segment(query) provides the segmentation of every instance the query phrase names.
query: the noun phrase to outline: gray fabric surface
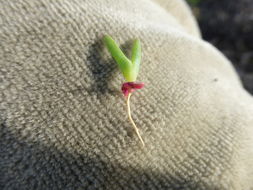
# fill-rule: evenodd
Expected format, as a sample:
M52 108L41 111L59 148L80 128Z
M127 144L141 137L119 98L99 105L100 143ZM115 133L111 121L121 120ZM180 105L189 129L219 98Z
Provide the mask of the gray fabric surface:
M127 189L190 189L248 190L253 188L253 99L243 88L231 65L224 56L209 44L201 40L196 24L184 2L177 0L137 0L65 0L59 1L47 0L39 1L35 0L11 1L1 0L0 58L0 189L7 190L44 189L106 189L110 190ZM132 97L131 104L134 118L147 146L143 150L139 141L127 119L125 101L120 91L120 87L124 80L116 65L102 43L103 34L109 34L121 44L124 50L128 50L133 38L140 38L143 51L143 59L138 80L146 84L145 88L135 93Z

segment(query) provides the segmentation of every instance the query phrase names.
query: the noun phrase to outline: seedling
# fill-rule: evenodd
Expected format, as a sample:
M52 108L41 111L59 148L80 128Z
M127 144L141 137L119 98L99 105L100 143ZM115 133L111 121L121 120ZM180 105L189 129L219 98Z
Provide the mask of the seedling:
M141 142L143 146L145 146L144 142L135 123L132 118L131 114L130 103L130 98L132 94L136 89L140 89L144 87L144 83L136 82L136 80L138 75L141 59L141 49L140 40L134 40L132 48L132 55L131 60L127 58L119 47L116 43L110 36L106 35L104 39L105 44L110 53L117 63L126 81L126 82L123 83L121 88L122 92L126 98L126 103L127 107L128 117L135 130L137 135Z

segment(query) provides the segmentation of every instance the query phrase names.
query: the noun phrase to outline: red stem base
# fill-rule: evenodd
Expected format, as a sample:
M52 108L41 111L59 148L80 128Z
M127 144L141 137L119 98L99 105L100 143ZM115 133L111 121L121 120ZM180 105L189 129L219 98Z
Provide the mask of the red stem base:
M122 84L122 89L121 87L122 92L126 98L127 96L128 98L129 93L131 93L138 89L140 89L144 87L144 83L138 82L126 82Z

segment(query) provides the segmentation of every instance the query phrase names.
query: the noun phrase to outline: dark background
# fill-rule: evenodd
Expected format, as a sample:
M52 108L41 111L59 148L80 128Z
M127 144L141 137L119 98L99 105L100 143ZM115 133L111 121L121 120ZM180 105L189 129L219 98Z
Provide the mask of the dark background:
M228 59L232 62L241 78L244 86L252 95L253 93L253 0L186 0L192 8L193 12L197 19L202 33L203 38L211 43L224 53Z

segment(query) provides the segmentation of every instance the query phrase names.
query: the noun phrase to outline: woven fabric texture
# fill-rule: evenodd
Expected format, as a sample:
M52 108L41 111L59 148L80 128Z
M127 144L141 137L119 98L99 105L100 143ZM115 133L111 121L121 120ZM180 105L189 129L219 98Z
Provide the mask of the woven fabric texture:
M176 0L42 0L0 0L0 146L0 190L64 190L89 190L94 189L117 190L121 189L138 190L159 189L218 190L253 190L253 99L243 88L229 61L212 46L201 39L199 31L189 9L183 1ZM138 38L142 41L143 56L138 81L144 82L146 87L132 94L131 106L134 119L146 144L144 149L127 118L126 102L120 90L121 85L125 80L103 44L102 37L106 34L111 35L121 46L125 53L129 51L133 39Z

